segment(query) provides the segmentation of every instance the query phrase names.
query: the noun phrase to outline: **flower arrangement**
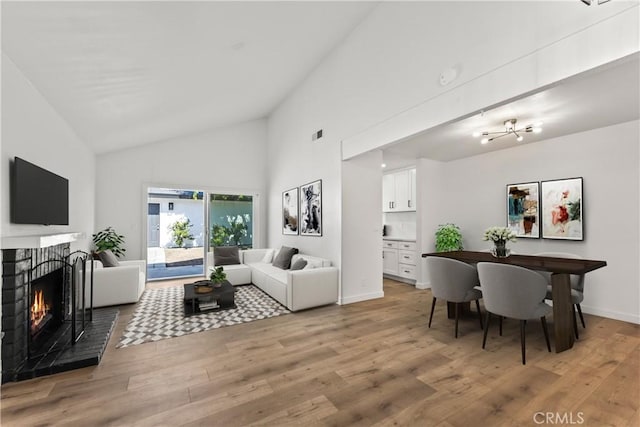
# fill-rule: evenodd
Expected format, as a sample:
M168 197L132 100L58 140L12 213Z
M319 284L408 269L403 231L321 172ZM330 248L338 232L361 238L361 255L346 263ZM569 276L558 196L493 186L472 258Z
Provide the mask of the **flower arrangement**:
M506 243L506 241L516 241L516 235L513 231L506 227L491 227L485 230L483 240L488 241L492 241L496 243Z

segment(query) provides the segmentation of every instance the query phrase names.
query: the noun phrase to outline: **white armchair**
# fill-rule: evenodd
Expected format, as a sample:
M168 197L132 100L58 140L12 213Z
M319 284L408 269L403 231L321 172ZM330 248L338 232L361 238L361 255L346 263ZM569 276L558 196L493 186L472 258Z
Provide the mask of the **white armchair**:
M136 303L144 291L146 283L146 260L132 260L130 261L119 261L119 267L109 267L105 268L100 261L93 261L94 265L93 296L93 307L99 307L123 304ZM87 267L86 278L85 305L88 307L90 303L90 266Z

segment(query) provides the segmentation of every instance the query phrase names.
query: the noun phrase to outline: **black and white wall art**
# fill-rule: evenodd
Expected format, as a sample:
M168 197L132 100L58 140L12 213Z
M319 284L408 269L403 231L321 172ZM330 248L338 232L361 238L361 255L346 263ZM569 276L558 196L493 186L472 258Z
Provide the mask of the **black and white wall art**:
M313 236L322 236L322 184L321 179L307 184L300 187L300 235Z
M299 204L298 189L297 187L283 192L282 199L282 212L283 224L282 233L285 235L298 235L299 227Z

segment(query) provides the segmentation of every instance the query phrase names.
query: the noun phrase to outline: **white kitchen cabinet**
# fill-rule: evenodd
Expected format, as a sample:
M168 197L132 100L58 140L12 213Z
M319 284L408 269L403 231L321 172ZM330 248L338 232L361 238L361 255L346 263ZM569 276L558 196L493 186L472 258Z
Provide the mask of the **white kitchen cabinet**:
M415 195L416 191L416 176L415 169L408 169L383 175L383 212L395 212L416 211Z
M416 277L416 266L417 262L416 245L415 241L389 240L384 239L383 242L383 274L390 275L397 279L398 277L415 281Z
M383 273L386 274L399 275L398 265L399 267L398 260L398 249L383 249Z

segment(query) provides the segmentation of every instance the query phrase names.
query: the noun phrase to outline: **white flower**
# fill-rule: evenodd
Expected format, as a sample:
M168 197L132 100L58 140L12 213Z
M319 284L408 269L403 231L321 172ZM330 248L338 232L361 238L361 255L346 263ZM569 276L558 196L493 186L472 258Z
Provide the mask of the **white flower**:
M496 242L516 241L516 234L507 227L491 227L486 229L484 233L483 240L487 241L490 240Z

